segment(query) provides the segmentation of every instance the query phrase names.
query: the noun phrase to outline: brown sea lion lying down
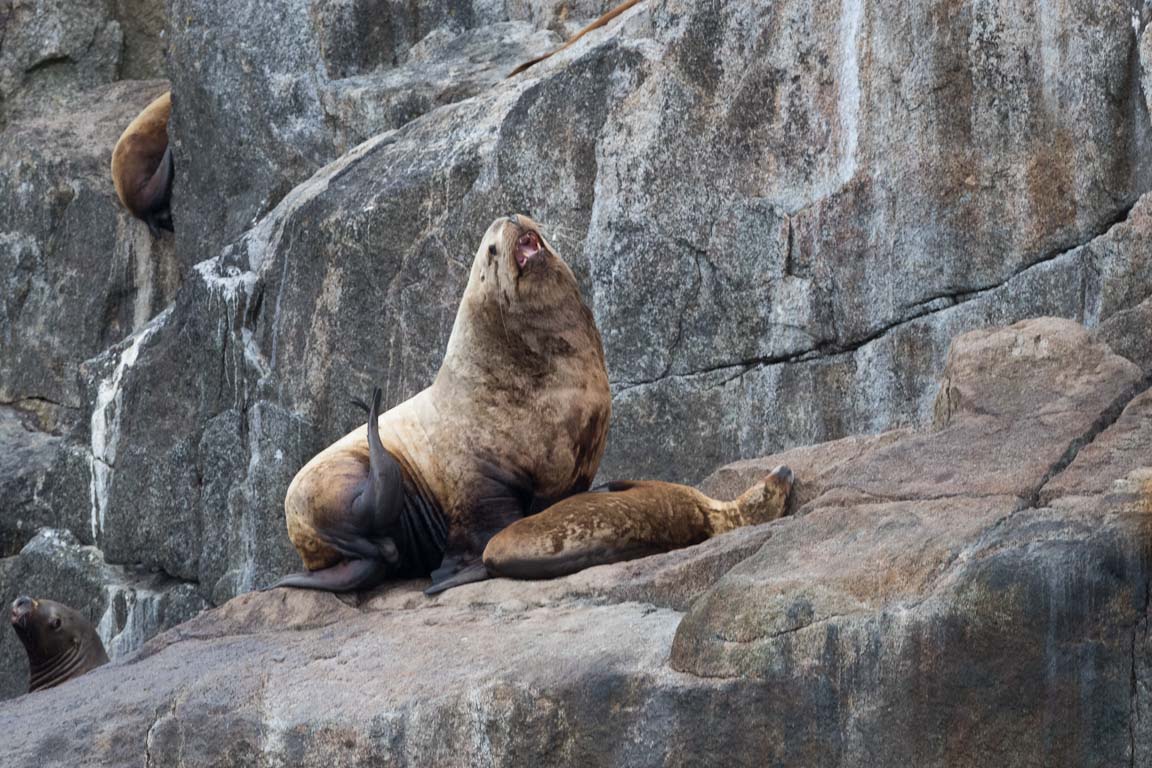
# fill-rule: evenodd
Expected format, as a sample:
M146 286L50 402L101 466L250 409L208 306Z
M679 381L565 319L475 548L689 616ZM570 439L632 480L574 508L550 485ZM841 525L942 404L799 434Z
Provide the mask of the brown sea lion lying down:
M550 578L571 574L588 567L642 557L698 544L713 536L741 527L774 521L784 515L794 476L789 468L781 465L733 502L717 501L688 486L656 481L623 481L610 483L602 490L574 495L533 516L517 521L493 537L484 551L483 562L491 575L527 579Z
M105 648L91 623L77 611L55 601L20 596L12 603L10 620L14 630L25 647L30 667L29 692L50 688L81 675L109 661Z

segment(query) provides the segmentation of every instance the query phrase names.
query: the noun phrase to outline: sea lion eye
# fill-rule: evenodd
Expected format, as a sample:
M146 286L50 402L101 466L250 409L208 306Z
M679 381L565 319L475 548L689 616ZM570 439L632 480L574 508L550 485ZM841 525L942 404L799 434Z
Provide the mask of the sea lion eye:
M491 256L495 256L497 253L497 247L494 243L488 246L488 254Z
M54 617L49 623L50 628L53 630L58 630L61 625L61 621L60 617Z

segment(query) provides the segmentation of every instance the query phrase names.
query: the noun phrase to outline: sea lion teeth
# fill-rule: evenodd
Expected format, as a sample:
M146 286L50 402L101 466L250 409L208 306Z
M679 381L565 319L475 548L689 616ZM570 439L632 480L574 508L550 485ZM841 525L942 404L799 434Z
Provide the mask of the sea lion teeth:
M539 254L540 248L539 240L537 236L534 232L528 232L519 238L515 252L515 258L519 267L522 268L531 260Z

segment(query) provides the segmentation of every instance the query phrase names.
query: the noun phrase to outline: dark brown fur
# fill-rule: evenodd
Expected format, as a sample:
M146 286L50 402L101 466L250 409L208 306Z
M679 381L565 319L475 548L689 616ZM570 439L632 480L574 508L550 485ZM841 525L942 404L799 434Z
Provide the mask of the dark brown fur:
M11 624L25 648L30 666L29 692L50 688L77 677L110 661L94 628L84 616L65 605L48 600L36 600L22 595L14 601L11 611Z

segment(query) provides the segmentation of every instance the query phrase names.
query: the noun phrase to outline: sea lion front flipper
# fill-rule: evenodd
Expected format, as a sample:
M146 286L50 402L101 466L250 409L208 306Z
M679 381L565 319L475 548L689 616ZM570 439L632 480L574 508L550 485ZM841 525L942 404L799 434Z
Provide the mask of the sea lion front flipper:
M424 590L425 595L431 596L461 585L487 580L492 577L482 562L477 562L461 567L458 560L446 558L445 563L431 574L433 584Z
M261 590L266 591L281 587L291 587L336 592L344 592L373 587L385 576L385 567L381 561L370 559L350 559L331 567L314 571L292 574Z

